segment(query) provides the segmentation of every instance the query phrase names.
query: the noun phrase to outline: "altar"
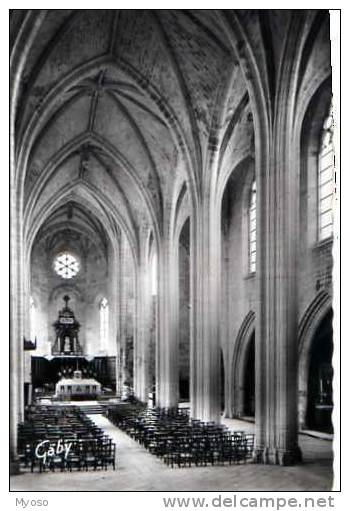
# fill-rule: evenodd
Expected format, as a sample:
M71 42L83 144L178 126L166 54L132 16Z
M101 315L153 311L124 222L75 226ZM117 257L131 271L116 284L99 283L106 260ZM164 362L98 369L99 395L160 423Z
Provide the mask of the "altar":
M51 342L51 353L43 355L31 357L31 369L33 389L35 399L41 396L49 397L57 401L84 400L95 400L104 393L111 395L115 394L116 382L116 356L96 356L84 353L83 343L80 342L79 335L80 325L72 309L68 307L69 295L62 297L66 305L58 313L58 318L53 324L55 335Z
M101 394L101 384L92 378L82 378L82 372L78 370L74 372L73 378L61 378L56 384L55 397L62 400L81 399L94 399Z

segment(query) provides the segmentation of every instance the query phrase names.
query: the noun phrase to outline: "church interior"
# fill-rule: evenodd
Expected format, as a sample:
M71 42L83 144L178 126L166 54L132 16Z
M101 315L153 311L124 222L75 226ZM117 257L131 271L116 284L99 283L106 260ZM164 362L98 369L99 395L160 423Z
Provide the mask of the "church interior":
M11 210L10 441L11 487L24 490L85 489L125 490L188 489L332 489L333 393L333 256L335 185L331 52L329 12L321 10L18 10L10 11L10 206Z

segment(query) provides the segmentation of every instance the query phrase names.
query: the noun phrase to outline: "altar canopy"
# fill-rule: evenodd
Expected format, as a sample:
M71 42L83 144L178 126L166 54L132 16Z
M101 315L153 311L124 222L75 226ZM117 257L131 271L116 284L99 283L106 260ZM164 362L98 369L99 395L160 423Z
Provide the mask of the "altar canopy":
M76 319L73 311L68 306L69 296L66 295L62 298L65 302L65 307L59 311L59 317L53 325L55 329L56 335L55 341L52 350L52 355L82 355L83 351L79 342L78 335L80 327L80 323Z

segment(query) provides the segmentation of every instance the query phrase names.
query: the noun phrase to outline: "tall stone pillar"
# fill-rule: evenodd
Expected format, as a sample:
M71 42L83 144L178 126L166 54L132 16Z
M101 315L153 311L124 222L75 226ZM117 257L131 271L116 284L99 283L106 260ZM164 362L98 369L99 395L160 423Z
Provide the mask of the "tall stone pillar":
M176 277L178 273L175 266L177 260L175 256L175 247L167 240L163 240L158 260L159 278L159 334L157 337L157 348L156 393L157 405L163 407L175 407L178 403L179 386L178 369L178 356L177 333L178 326L176 310L177 288Z
M24 363L23 340L24 329L23 326L24 319L23 308L23 270L22 247L21 224L18 217L17 203L14 197L11 201L11 215L13 220L11 227L11 281L10 285L11 292L10 296L11 300L10 313L10 447L11 473L16 473L19 469L17 454L17 431L18 423L23 420L24 408Z
M116 284L116 288L113 298L114 305L116 310L116 316L117 320L115 325L116 339L116 395L121 398L122 392L122 386L124 381L123 374L123 352L125 355L125 284L124 243L121 235L119 237L118 248L116 252L116 266L113 270L114 290Z
M145 309L143 289L143 272L140 266L137 273L137 289L136 293L137 299L137 323L135 345L134 368L134 389L135 395L139 400L144 401L144 398L142 390L142 366L143 362L142 353L146 325L145 324Z
M23 285L24 273L22 209L20 171L16 157L15 135L16 113L21 85L22 76L31 46L47 13L45 10L38 11L28 10L24 17L17 37L12 43L10 61L10 165L11 179L10 199L11 209L11 231L10 235L11 247L10 317L10 447L11 473L17 472L19 468L17 456L17 424L23 419L24 411L23 346L23 335L24 331L23 324Z
M135 389L135 394L137 398L144 402L148 402L148 396L152 388L150 367L151 355L150 356L153 306L152 289L152 266L149 251L149 228L146 223L141 232L141 247L142 247L138 269L137 282L137 332L135 360L136 365L134 367L136 388Z
M146 262L143 266L141 281L143 297L143 330L141 336L142 340L141 349L141 389L142 401L147 402L149 393L151 391L152 383L150 377L150 339L152 323L152 312L153 308L152 304L151 283L151 272L150 265Z
M138 268L134 266L134 262L129 244L126 239L125 235L120 235L120 255L118 264L119 268L118 275L119 275L118 286L119 314L119 328L117 358L117 394L121 397L124 382L129 381L132 386L136 396L137 394L138 384L136 380L135 374L138 374L136 367L137 337L138 322L136 321L137 313L135 309L139 306L135 304L137 292L137 287L138 275L136 275ZM129 349L133 349L134 356L132 369L130 365L130 354ZM134 374L133 381L129 380L132 376L132 371ZM130 346L130 336L132 339L132 346Z
M290 122L289 102L285 100L280 104L272 132L261 146L260 157L257 162L257 255L258 302L256 328L256 443L255 458L257 462L286 465L295 463L300 457L298 445L297 412L297 385L298 381L297 346L297 263L299 207L298 174L298 152Z
M219 295L220 279L220 227L218 226L219 216L212 205L208 203L202 206L197 227L196 246L196 266L193 270L197 272L195 280L196 284L195 290L197 305L195 318L196 326L194 377L195 381L193 398L191 395L192 407L192 412L194 416L203 420L220 422L220 361L219 338L219 307L220 299Z
M197 259L198 255L197 244L197 237L198 235L194 220L195 216L192 215L190 223L190 274L191 278L190 287L190 385L189 389L190 405L190 416L197 419L199 416L197 408L199 403L197 397L198 389L197 382L198 378L197 374L198 366L197 360L198 356L197 345L197 337L198 327L197 316L199 313L200 305L197 299L198 285L197 286L198 276L198 266Z

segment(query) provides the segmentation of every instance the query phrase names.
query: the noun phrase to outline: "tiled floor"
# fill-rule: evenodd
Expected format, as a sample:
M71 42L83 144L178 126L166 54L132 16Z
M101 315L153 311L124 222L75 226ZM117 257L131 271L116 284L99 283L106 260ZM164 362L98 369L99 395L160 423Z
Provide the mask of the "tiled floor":
M229 491L252 490L330 490L332 486L332 445L330 441L300 435L300 444L304 459L303 464L292 467L284 467L248 464L225 466L181 468L168 468L161 460L150 454L142 447L118 429L102 416L95 415L91 418L113 438L117 445L117 470L86 472L32 474L28 473L11 477L11 490L15 490L100 491L148 491L225 490ZM230 428L249 431L255 428L253 424L241 421L226 420Z

